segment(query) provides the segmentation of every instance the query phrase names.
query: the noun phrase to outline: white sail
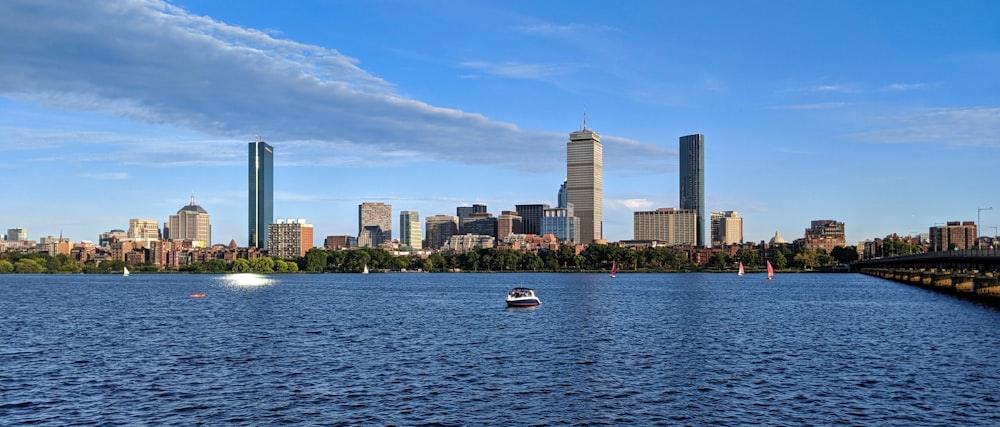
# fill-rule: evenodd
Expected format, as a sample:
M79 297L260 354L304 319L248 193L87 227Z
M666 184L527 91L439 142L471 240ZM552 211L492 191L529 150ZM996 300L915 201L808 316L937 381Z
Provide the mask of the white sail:
M123 276L129 276L129 269L128 271L127 267L123 267Z

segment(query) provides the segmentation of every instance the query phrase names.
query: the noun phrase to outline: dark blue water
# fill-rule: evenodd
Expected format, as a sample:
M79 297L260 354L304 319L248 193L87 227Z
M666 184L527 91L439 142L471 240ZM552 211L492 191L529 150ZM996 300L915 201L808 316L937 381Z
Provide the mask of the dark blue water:
M372 274L368 275L276 275L266 284L241 284L221 276L171 275L94 276L90 275L0 275L0 424L81 425L307 424L316 425L747 425L997 425L1000 421L1000 311L944 295L860 275L786 274L769 283L761 275L661 274L622 274L616 279L596 274ZM503 295L514 286L533 286L544 303L535 309L505 309Z

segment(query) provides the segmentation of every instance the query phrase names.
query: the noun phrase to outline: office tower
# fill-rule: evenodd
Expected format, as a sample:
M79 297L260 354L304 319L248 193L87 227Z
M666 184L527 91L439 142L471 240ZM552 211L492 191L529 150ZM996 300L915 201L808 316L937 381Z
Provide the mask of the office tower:
M497 220L490 212L475 212L470 215L460 227L465 232L459 234L470 234L497 237Z
M28 231L24 228L13 228L11 229L7 229L7 239L5 240L12 241L28 241Z
M543 214L540 231L541 235L551 234L561 242L566 242L572 244L580 243L580 238L579 219L574 216L574 210L572 205L567 207L547 208L543 210Z
M696 225L697 215L694 210L688 209L661 208L654 211L634 211L634 240L663 242L669 245L694 245L697 231Z
M380 202L365 202L359 205L359 246L366 247L362 242L362 234L366 227L377 226L379 229L379 237L374 237L369 246L376 247L383 243L390 243L392 240L391 206Z
M146 219L135 218L130 219L127 237L133 239L159 239L160 235L159 224L157 220L151 219Z
M453 235L458 234L458 217L449 215L434 215L425 219L426 229L426 239L427 247L431 249L439 249L443 247Z
M516 212L521 217L522 223L522 232L517 234L530 234L541 235L541 220L544 210L549 208L549 204L523 204L521 205L515 205ZM500 236L502 239L504 236Z
M456 208L456 212L458 219L459 229L458 233L463 234L468 233L464 230L463 225L469 216L474 213L483 213L487 212L487 206L480 204L475 204L471 207L465 206L461 206Z
M201 247L208 247L211 243L211 232L210 217L206 210L196 204L192 194L189 204L181 208L176 214L169 217L168 224L165 231L166 239L170 240L179 241L185 240L194 242L194 246Z
M278 219L276 223L268 225L268 243L267 250L268 256L283 259L288 259L305 256L309 249L313 248L313 226L302 219L292 220Z
M567 182L565 178L559 189L557 196L557 207L562 208L567 208L567 196L566 192Z
M249 142L249 156L248 179L249 188L248 209L248 228L249 246L264 249L268 248L268 227L273 221L273 147L262 141Z
M711 243L713 247L718 246L726 246L743 243L743 222L737 211L717 211L711 213L710 217L711 229Z
M400 243L414 250L422 250L422 234L419 216L419 213L415 211L400 211Z
M602 147L599 134L588 129L585 122L582 130L570 133L570 139L567 145L567 159L566 202L573 205L575 214L579 219L580 243L589 243L602 238Z
M680 209L696 210L697 219L696 246L706 246L704 230L705 199L704 176L704 135L696 134L681 137L679 141L679 155L680 177L679 181Z

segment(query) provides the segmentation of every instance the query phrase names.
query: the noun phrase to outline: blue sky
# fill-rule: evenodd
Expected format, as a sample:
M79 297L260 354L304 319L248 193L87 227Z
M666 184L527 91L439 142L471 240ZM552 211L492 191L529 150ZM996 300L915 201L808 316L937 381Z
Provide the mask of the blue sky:
M129 218L154 218L163 223L193 196L212 216L213 241L246 243L247 142L259 135L275 147L275 217L307 219L319 236L357 233L357 205L366 201L391 203L396 224L400 210L417 210L422 217L455 213L455 206L484 203L495 215L520 203L555 203L565 172L565 142L587 116L588 127L603 135L605 237L613 241L632 238L632 212L678 204L677 144L680 136L699 132L706 136L706 193L708 210L736 210L744 217L745 241L766 240L778 231L788 240L802 236L812 219L845 221L849 243L893 233L915 234L948 220L980 220L985 235L1000 227L1000 27L998 2L827 1L599 2L575 1L110 1L12 0L0 2L0 178L5 184L0 229L25 227L32 239L61 233L75 240L92 240L111 228L127 228Z

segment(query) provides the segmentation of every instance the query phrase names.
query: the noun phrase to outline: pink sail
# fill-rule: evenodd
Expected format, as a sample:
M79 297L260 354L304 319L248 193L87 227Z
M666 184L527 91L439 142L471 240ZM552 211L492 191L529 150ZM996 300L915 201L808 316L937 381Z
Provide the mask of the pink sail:
M617 266L616 262L613 261L610 277L615 278L617 274Z
M743 276L745 273L744 266L741 261L739 263L738 276Z
M770 262L768 261L766 262L767 266L767 276L768 280L772 280L774 275L774 271L772 266Z

